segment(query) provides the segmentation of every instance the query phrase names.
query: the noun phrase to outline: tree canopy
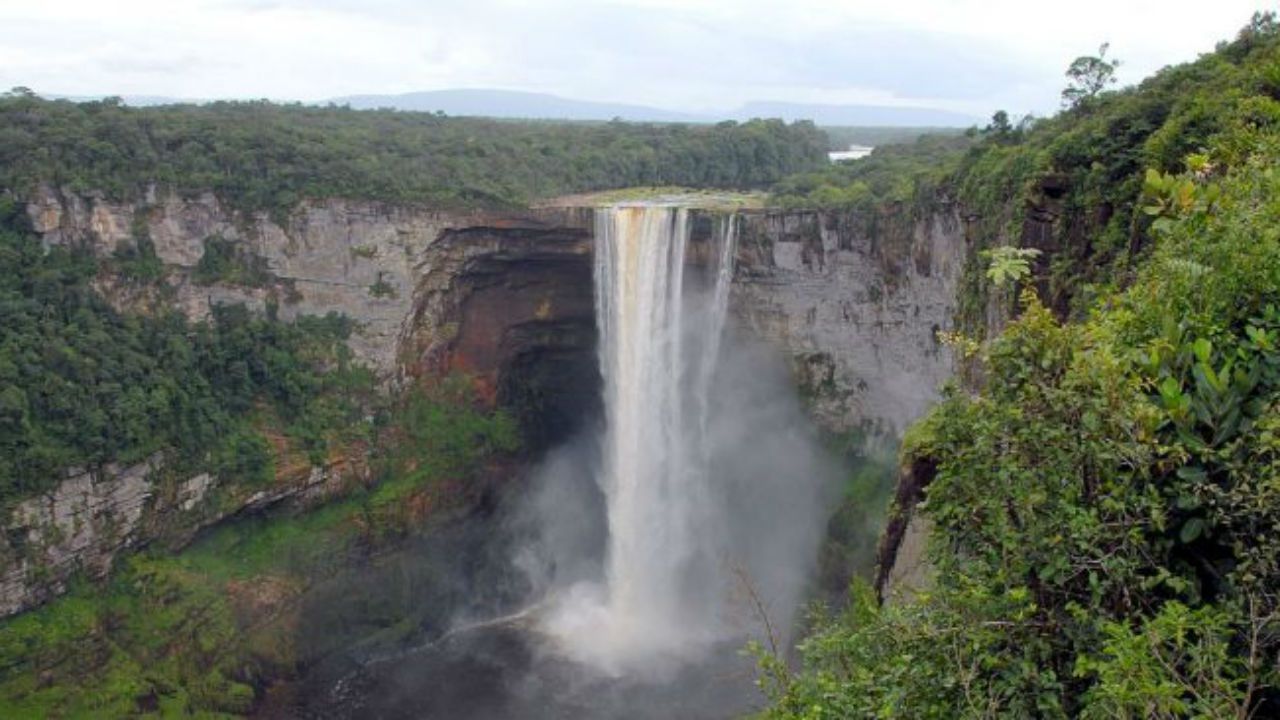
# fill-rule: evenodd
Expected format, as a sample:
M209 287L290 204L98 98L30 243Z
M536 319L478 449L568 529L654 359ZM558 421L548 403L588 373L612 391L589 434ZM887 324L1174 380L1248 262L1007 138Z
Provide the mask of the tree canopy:
M270 456L264 438L250 421L255 414L269 416L309 449L320 454L330 433L360 427L362 400L373 388L373 374L353 363L345 342L351 322L335 315L288 324L250 313L242 306L218 306L210 321L192 324L176 313L156 317L119 314L90 286L99 266L88 254L59 247L44 249L38 237L26 230L23 209L11 200L0 200L0 375L0 504L47 489L67 467L95 467L111 461L134 462L160 450L175 450L183 463L248 481L269 479Z
M95 102L46 101L16 90L0 98L0 187L23 193L42 183L124 199L142 197L151 184L185 193L213 192L240 210L286 212L305 198L340 197L424 204L444 209L522 206L532 200L567 193L646 185L746 188L767 186L788 174L825 164L826 137L810 123L757 120L710 125L534 122L445 117L437 114L248 102L132 108L111 99Z
M775 702L767 714L778 718L924 718L987 717L1094 718L1271 717L1280 702L1280 177L1280 35L1271 16L1260 16L1233 42L1189 65L1167 69L1135 89L1097 97L1093 103L1038 125L1017 145L985 141L968 154L958 172L961 198L990 198L980 209L1017 226L1026 210L1020 189L1040 188L1051 173L1067 207L1064 242L1046 248L1053 265L1024 266L1019 246L989 253L992 286L1023 288L1015 319L984 344L964 337L976 371L906 434L902 459L920 473L924 501L912 510L927 520L933 584L911 597L892 597L883 607L865 584L855 586L848 609L816 616L813 633L801 645L806 669L794 675L778 658L764 655L763 685ZM1081 278L1107 277L1108 287L1076 295L1076 312L1053 312L1043 297L1051 272L1078 291ZM1108 247L1108 233L1142 240L1127 250L1126 271L1073 268ZM1019 236L973 219L973 240Z

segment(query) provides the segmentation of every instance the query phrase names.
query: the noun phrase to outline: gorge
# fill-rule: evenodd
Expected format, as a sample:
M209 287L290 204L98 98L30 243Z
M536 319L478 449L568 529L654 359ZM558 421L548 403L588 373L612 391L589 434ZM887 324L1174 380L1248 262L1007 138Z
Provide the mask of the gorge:
M527 525L506 543L515 561L512 573L529 573L532 593L512 599L515 610L505 615L458 622L444 637L387 659L374 659L340 681L322 703L328 712L398 717L721 717L751 708L750 675L737 651L752 636L773 644L788 642L792 618L806 590L827 510L840 480L837 463L820 444L777 357L726 327L739 217L731 211L709 214L711 231L699 253L690 252L690 210L673 201L595 208L594 278L604 410L598 424L562 447L554 448L533 475L531 492L516 493L503 527ZM454 683L468 692L441 691Z
M594 409L600 386L595 364L591 249L592 209L551 207L521 215L462 216L332 200L302 207L286 229L262 215L246 227L213 198L165 198L140 206L45 190L27 207L35 228L50 245L82 246L105 258L143 226L172 275L173 299L160 299L122 285L102 288L120 307L176 306L193 318L205 317L216 303L241 302L260 308L278 297L281 315L341 311L360 325L349 341L354 352L388 381L465 371L483 396L506 404L542 448L566 439ZM883 236L867 235L856 225L829 213L740 211L736 272L727 300L731 322L782 351L821 425L834 432L895 433L926 408L934 389L949 373L949 361L934 332L949 325L964 251L961 221L945 212ZM19 561L6 575L3 607L18 609L48 596L79 568L105 566L120 548L152 540L158 528L179 539L237 506L213 507L200 501L216 483L178 478L175 490L134 481L127 497L95 499L122 486L108 470L99 472L94 495L55 491L46 502L18 512L26 556L61 570L34 575ZM189 279L210 236L226 237L265 261L273 279L264 287L221 282L202 285ZM245 493L239 503L250 508L325 493L359 478L361 462L344 459L333 471L310 470L264 494ZM695 263L715 244L712 213L692 210L687 252ZM396 291L375 297L367 289L380 279Z
M879 145L868 157L829 165L821 129L766 120L695 125L541 123L245 102L138 109L117 101L48 101L21 87L0 95L0 715L7 717L528 718L720 718L754 712L771 720L988 717L1269 717L1280 702L1280 22L1266 11L1209 53L1116 91L1106 47L1071 64L1060 114L1015 122L1000 110L986 127Z
M168 271L168 298L102 277L101 292L129 313L173 306L199 320L220 303L242 303L286 315L338 311L358 321L349 346L392 386L464 372L483 401L509 409L535 453L551 452L545 463L569 462L551 449L580 436L603 419L607 394L597 363L593 260L604 256L592 247L605 237L594 207L551 205L524 213L460 215L345 201L304 204L285 226L261 215L247 224L211 197L183 198L162 195L138 206L46 189L26 208L34 227L48 245L82 247L104 259L145 232ZM691 284L713 287L710 297L688 303L699 312L716 306L744 344L726 345L745 361L728 363L709 380L767 387L766 376L798 384L813 417L827 432L891 437L924 408L949 367L946 349L937 345L935 328L948 326L963 249L961 221L944 213L886 236L866 235L859 224L830 213L742 210L732 213L696 207L682 212L687 238L679 252ZM180 548L207 527L247 514L291 514L342 497L367 481L368 459L357 451L280 478L268 489L238 487L211 476L185 476L137 467L89 470L19 510L5 538L23 537L1 587L8 611L45 603L79 573L101 576L130 549L161 544ZM724 542L770 561L743 576L766 585L779 607L794 605L822 529L822 518L804 513L751 521L757 526ZM540 577L500 578L464 569L457 587L514 585L473 610L494 618L511 611L531 592L568 591L562 580L600 580L604 552L589 558L558 560L558 579L546 575L547 556L531 560ZM733 441L760 449L726 465L746 478L785 471L789 434L807 423L783 403L785 419ZM226 238L250 257L262 257L269 279L256 287L221 280L204 285L191 279L211 237ZM302 654L317 669L302 680L300 693L328 699L332 680L351 674L347 662ZM717 593L741 584L723 557L704 557L696 575ZM287 617L332 594L321 585L267 607ZM442 633L470 601L466 590L432 612ZM740 666L738 633L714 634L713 654ZM737 399L722 390L707 397L736 413L761 413L749 393ZM757 631L759 621L738 587L733 622ZM710 703L723 708L754 696L747 682ZM476 485L477 497L515 493L507 481ZM694 347L715 336L694 322ZM441 550L430 544L415 551L439 563ZM459 555L474 562L493 553L481 549ZM380 282L393 290L375 295L368 289ZM770 462L743 465L772 450ZM750 667L739 667L736 676L746 681ZM874 533L857 542L874 544Z

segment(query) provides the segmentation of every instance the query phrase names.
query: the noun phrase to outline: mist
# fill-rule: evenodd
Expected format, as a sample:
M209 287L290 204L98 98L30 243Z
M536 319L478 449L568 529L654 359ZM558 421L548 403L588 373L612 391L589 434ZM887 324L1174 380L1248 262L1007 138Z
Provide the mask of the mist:
M707 248L691 246L689 210L673 206L640 205L597 210L595 284L603 415L587 419L570 441L547 452L489 520L483 566L457 569L505 589L499 601L478 587L477 601L456 607L448 629L427 644L372 661L340 683L328 711L341 706L348 716L486 718L724 718L750 712L762 699L754 685L756 664L742 652L751 639L767 647L789 648L798 609L813 596L816 559L843 474L839 463L824 448L799 398L789 368L776 351L733 327L728 310L736 250L736 224L728 214L716 221Z
M729 327L727 308L736 245L732 218L721 219L707 265L686 267L688 230L684 209L643 207L598 211L596 280L606 418L552 454L534 475L533 492L518 521L533 534L516 552L516 560L540 595L539 628L562 655L616 677L668 678L682 666L703 662L727 642L740 646L749 638L786 645L795 612L806 592L840 469L824 450L796 395L791 375L776 353Z

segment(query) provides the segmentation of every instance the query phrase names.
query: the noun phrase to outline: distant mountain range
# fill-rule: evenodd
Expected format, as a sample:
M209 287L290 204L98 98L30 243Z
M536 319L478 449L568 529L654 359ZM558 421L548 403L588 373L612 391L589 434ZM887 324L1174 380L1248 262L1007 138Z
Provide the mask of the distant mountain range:
M327 102L359 109L389 108L419 111L442 111L450 115L468 115L507 118L534 118L580 120L609 120L615 118L631 121L667 122L715 122L727 119L742 120L758 117L776 117L788 120L809 119L820 125L853 126L962 127L975 124L978 119L963 114L929 108L854 105L805 104L768 101L750 102L727 112L695 114L642 105L607 103L570 99L550 94L518 91L475 89L458 89L407 93L396 95L361 95L335 98Z
M930 128L967 127L980 122L976 117L934 108L860 105L809 104L771 101L754 101L721 113L691 113L642 105L578 100L545 93L484 89L451 89L397 94L373 94L338 97L313 104L345 105L355 109L389 108L408 111L441 112L454 116L480 116L502 118L603 121L619 118L626 121L703 123L727 120L745 120L757 117L781 118L789 121L807 119L823 126L882 126ZM179 103L202 103L210 100L182 99L153 96L124 96L128 105L143 106ZM65 99L86 100L94 98L73 97Z
M442 111L449 115L509 118L583 120L609 120L617 117L625 120L659 122L707 122L715 119L692 114L639 105L599 102L570 99L550 94L519 91L472 89L452 89L447 90L416 92L394 95L359 95L335 98L326 102L338 105L348 105L354 109L391 108L401 110L434 112Z

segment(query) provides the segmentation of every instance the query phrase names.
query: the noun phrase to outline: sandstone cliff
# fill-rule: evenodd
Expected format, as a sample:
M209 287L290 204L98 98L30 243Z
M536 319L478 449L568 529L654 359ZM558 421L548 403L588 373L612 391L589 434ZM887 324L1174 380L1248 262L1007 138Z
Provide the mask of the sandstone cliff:
M27 213L46 244L79 244L104 260L145 236L166 268L162 292L142 292L103 272L98 287L119 308L140 313L175 306L193 320L203 319L218 303L244 303L259 310L271 303L282 318L337 312L356 320L351 349L392 388L411 377L460 370L471 374L487 398L513 409L535 447L555 443L595 410L599 379L594 364L590 209L549 207L518 214L448 214L420 208L333 199L301 203L285 221L233 213L210 194L192 198L154 194L132 205L46 188L31 198ZM857 218L822 213L747 211L741 214L738 265L730 306L740 330L756 335L786 354L819 423L831 430L897 435L935 399L938 386L951 372L951 358L935 334L951 326L964 251L963 226L956 213L945 209L919 222L877 234ZM180 543L201 527L234 514L280 502L306 501L332 493L368 475L358 448L321 468L292 464L268 489L223 488L206 474L180 478L159 456L136 466L71 471L53 491L14 508L0 536L0 617L35 605L61 592L76 571L101 577L122 550L158 540ZM198 281L195 272L211 238L231 243L264 265L266 278L253 285ZM695 243L712 224L694 222Z
M936 400L939 387L953 373L951 354L938 340L938 331L951 329L956 310L956 293L965 257L962 221L954 211L944 210L894 232L871 233L853 216L813 212L767 212L746 216L740 239L738 275L731 306L742 328L789 353L801 394L806 395L818 421L832 431L860 430L869 434L899 435Z
M27 214L46 245L76 245L109 262L118 249L149 239L166 270L158 288L139 289L104 269L97 281L98 289L123 312L148 312L176 307L191 320L206 319L214 305L242 303L259 311L273 303L282 319L337 311L357 321L349 342L357 358L374 369L390 388L414 373L467 370L497 389L499 374L518 365L521 355L564 343L562 334L539 332L539 326L577 328L569 348L588 354L593 342L579 331L591 325L589 235L573 225L573 211L543 210L551 223L536 216L452 215L427 209L338 200L302 203L283 224L262 213L249 218L231 211L210 194L194 198L152 195L145 203L129 204L45 188L30 200ZM0 617L37 605L63 592L73 576L103 577L121 551L155 541L181 545L201 528L233 515L278 504L316 501L369 478L363 448L343 448L317 468L275 442L277 476L268 488L223 485L205 473L183 477L162 454L132 466L69 470L52 491L8 509L0 539ZM213 237L265 263L266 279L253 285L198 282L194 272ZM559 257L568 258L560 273L543 273Z

